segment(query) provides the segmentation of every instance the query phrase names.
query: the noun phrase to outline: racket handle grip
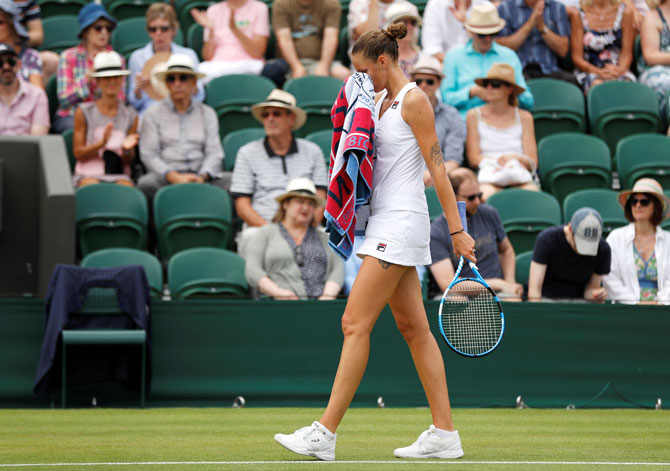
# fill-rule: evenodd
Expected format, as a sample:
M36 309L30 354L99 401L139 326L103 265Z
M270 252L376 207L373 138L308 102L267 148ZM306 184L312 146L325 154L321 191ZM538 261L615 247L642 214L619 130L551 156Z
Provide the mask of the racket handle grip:
M459 214L462 224L462 226L465 232L468 232L467 224L466 209L466 203L463 201L457 201L457 203Z

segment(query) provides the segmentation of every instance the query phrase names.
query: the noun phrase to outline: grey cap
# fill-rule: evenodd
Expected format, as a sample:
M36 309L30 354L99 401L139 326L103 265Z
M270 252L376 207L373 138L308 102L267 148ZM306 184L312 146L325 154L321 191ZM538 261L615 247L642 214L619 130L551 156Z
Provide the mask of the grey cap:
M576 211L572 217L570 223L575 242L576 250L580 255L593 256L597 255L599 243L603 232L603 225L601 216L595 209L588 207L583 207Z
M10 45L5 43L0 43L0 55L9 54L13 55L18 57L18 55L14 48Z

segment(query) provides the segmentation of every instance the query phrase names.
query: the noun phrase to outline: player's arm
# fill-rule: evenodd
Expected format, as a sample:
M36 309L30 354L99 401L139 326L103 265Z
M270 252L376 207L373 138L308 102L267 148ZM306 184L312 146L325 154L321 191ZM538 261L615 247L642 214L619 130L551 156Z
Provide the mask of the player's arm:
M462 255L472 261L477 262L474 253L474 241L464 230L460 217L454 193L444 168L444 161L439 142L436 134L433 109L426 95L422 91L413 89L406 95L403 103L402 114L403 119L409 124L418 143L426 165L435 184L436 191L448 223L452 237L455 253Z
M532 261L531 262L529 274L528 293L528 300L532 302L538 302L542 300L542 287L546 275L547 265Z

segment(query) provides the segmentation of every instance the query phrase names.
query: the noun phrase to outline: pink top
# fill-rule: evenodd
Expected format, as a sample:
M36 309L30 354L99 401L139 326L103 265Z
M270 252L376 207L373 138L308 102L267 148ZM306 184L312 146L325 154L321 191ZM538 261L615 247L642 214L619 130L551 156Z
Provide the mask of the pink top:
M17 94L9 106L2 100L0 100L0 135L31 135L31 126L36 125L50 126L48 101L44 90L25 81L19 79L19 89Z
M231 11L226 0L213 5L207 9L207 15L212 21L214 25L214 37L215 43L213 56L211 61L259 60L247 53L240 42L230 30L229 25ZM270 31L268 6L259 0L248 0L235 11L235 22L238 28L248 37L260 36L269 37ZM204 41L208 40L209 30L205 30Z

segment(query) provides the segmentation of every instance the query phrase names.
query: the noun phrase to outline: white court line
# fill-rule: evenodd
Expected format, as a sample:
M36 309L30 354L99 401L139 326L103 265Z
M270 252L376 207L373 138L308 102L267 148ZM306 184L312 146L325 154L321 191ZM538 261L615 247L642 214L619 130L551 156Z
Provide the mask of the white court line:
M350 464L397 464L401 465L409 463L416 464L464 465L473 464L520 465L591 465L614 466L670 466L670 463L656 462L602 462L572 461L568 462L560 461L481 461L447 460L432 461L416 460L404 460L382 461L364 460L334 461L300 460L290 461L197 461L153 462L107 462L85 463L66 463L0 464L0 467L46 467L69 466L124 466L157 465L265 465L288 464L312 464L327 465Z

